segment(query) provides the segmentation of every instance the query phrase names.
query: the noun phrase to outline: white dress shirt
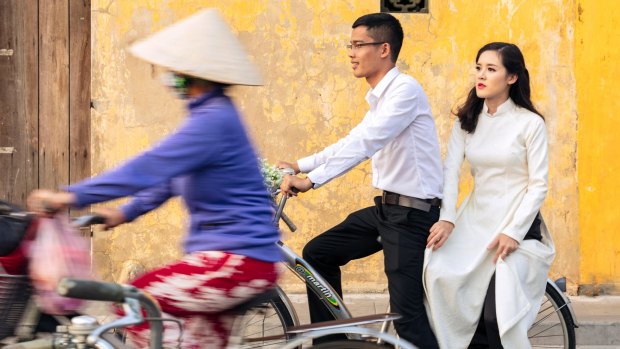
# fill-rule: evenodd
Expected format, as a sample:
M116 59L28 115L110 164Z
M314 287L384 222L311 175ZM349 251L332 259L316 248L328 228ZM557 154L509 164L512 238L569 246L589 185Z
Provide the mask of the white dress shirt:
M314 184L315 189L335 178L342 175L366 159L372 158L373 186L379 189L422 199L441 198L443 177L438 139L434 121L427 98L420 84L410 76L400 73L395 66L383 78L365 97L371 108L359 124L345 137L315 154L298 160L300 171L308 173L308 177Z

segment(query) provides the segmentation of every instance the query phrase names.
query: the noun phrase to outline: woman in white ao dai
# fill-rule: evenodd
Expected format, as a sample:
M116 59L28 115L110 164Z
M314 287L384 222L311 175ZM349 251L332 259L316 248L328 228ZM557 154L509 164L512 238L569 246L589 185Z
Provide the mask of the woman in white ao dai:
M529 77L522 54L516 45L504 43L489 43L479 50L476 60L476 85L470 92L467 100L458 110L445 161L444 196L439 220L430 230L425 262L424 279L430 320L441 348L447 349L474 348L531 348L526 333L535 319L545 288L547 273L555 253L553 244L539 212L547 191L548 160L546 131L543 117L536 110L530 100ZM468 161L474 181L474 189L456 210L460 169L464 160Z

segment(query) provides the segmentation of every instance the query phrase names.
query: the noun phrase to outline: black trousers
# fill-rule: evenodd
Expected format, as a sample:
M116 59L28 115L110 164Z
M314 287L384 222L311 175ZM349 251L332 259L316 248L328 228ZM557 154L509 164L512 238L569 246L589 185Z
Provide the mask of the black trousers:
M503 349L501 342L498 326L496 313L495 290L495 274L492 275L483 306L482 313L477 327L468 349Z
M495 294L495 274L493 274L488 287L484 302L481 316L478 325L468 349L503 349L501 342L497 320ZM539 216L537 216L532 225L526 234L523 240L534 239L539 241L542 239L541 228L540 230L541 222Z
M429 212L395 205L381 204L381 198L377 197L373 206L352 213L341 223L311 240L303 249L303 256L334 288L342 297L341 274L340 267L353 260L369 256L383 249L385 270L387 276L391 310L403 316L395 322L395 327L399 335L422 349L439 347L430 326L423 302L423 293L422 274L425 248L430 227L438 220L440 208L433 206ZM312 322L332 320L332 316L313 292L308 288L309 309ZM321 341L340 339L331 337Z

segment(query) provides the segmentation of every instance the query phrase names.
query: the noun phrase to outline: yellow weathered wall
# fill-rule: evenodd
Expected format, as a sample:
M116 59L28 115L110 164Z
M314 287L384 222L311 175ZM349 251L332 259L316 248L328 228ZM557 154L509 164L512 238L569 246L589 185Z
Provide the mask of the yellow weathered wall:
M616 293L620 292L620 235L618 231L620 220L618 173L620 173L620 139L617 132L620 128L620 119L617 114L620 110L620 90L617 85L620 74L620 14L610 8L611 2L605 1L583 1L578 1L576 28L576 58L574 67L577 84L577 109L579 117L579 135L577 141L578 154L579 194L580 262L580 292L586 294Z
M140 151L173 130L183 117L183 106L162 87L152 67L128 55L124 49L130 42L205 7L218 7L265 74L267 84L262 87L235 87L232 92L245 117L246 123L261 154L273 162L279 159L293 160L318 150L345 135L363 116L367 108L364 98L368 85L352 76L345 47L354 20L363 14L379 11L379 0L258 0L200 1L132 0L93 0L93 120L93 171L97 173ZM501 0L480 0L473 6L471 0L431 0L430 14L397 15L405 29L405 41L400 57L399 68L419 80L430 98L444 151L453 118L449 112L466 94L473 81L474 58L479 47L490 41L511 41L522 47L531 76L535 103L546 117L550 143L550 191L543 212L554 237L558 252L551 276L566 275L575 291L581 273L592 272L597 265L580 263L580 245L588 238L579 236L579 226L587 219L579 215L576 165L577 113L575 69L575 31L577 8L575 1ZM100 273L108 279L115 279L128 259L149 268L178 256L178 244L185 218L180 203L174 202L166 208L143 218L135 224L96 234L95 251ZM299 252L306 241L342 220L348 212L370 205L372 196L378 192L370 187L371 175L369 163L365 163L342 178L291 201L287 211L300 228L296 234L285 233L284 241ZM349 292L385 290L381 253L370 258L352 263L344 269L345 287ZM292 289L303 289L286 279ZM464 179L464 188L471 186L469 179ZM601 196L593 196L591 202L596 202ZM590 141L597 139L593 130Z

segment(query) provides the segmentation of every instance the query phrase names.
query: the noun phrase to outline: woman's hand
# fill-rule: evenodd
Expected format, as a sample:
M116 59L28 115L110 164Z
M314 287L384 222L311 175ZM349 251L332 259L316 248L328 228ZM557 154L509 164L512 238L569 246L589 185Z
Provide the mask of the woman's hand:
M488 251L497 248L494 256L493 263L496 263L500 257L504 260L513 252L518 248L519 243L514 239L502 233L500 233L493 241L488 247Z
M98 215L105 218L104 229L107 230L113 228L126 222L127 220L124 214L120 209L114 208L103 207L99 207L95 209L94 208L93 212Z
M454 228L454 224L448 221L440 220L433 225L430 229L430 233L427 242L427 248L433 247L433 251L439 249L447 240L449 236L452 232Z
M288 168L292 168L295 172L295 174L299 174L300 172L299 166L298 166L297 162L291 163L283 161L278 161L276 165L277 168L281 169Z
M76 202L75 194L68 192L59 192L43 189L39 189L31 192L27 199L27 205L29 210L39 215L46 216L69 207Z

